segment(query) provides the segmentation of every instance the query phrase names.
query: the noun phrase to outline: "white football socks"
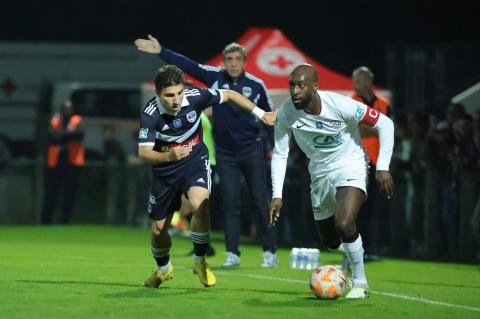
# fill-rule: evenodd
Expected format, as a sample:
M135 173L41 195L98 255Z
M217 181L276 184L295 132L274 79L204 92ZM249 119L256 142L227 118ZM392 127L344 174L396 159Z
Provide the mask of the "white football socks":
M168 271L171 266L171 264L169 260L167 264L162 266L158 266L157 271L159 273L164 273Z
M362 240L360 235L360 233L358 237L353 243L347 243L343 242L342 245L345 251L345 254L350 264L350 268L352 273L353 287L358 285L363 286L368 286L368 285L365 273L363 256L364 252Z

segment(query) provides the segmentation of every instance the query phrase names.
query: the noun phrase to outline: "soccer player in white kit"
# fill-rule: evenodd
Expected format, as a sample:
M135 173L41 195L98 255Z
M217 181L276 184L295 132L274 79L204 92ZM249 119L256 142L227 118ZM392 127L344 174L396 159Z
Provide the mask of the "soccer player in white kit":
M313 214L317 228L328 248L345 254L350 264L353 286L345 298L368 298L368 283L364 271L362 239L356 228L356 220L358 212L366 197L366 188L368 160L362 147L358 126L361 121L377 129L380 141L380 152L376 169L376 180L389 199L393 192L393 181L389 171L389 166L393 148L394 130L392 121L385 115L353 99L329 91L318 91L317 72L311 65L303 64L295 68L290 75L289 82L291 97L284 102L278 112L275 127L275 146L272 159L272 178L273 194L270 206L270 223L274 224L279 218L282 205L282 193L289 150L290 137L292 132L298 145L310 160L309 167L311 178L311 197Z

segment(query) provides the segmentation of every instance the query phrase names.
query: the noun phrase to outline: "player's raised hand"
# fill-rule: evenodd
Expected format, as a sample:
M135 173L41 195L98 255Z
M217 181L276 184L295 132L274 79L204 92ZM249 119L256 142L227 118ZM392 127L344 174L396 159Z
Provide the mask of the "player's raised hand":
M270 203L269 208L269 215L270 217L269 222L270 226L274 226L279 219L280 217L280 212L283 205L282 199L280 198L273 198Z
M177 146L170 148L169 153L169 157L170 161L177 161L182 159L186 157L190 154L192 150L192 146L184 146L178 145L180 146Z
M276 112L265 112L265 113L261 119L263 123L269 126L273 126L276 120Z
M138 50L141 51L153 54L158 54L161 52L162 48L157 39L151 35L149 34L147 39L138 39L134 41L134 43Z
M393 179L389 171L385 171L379 170L380 171L376 171L376 179L382 191L387 197L389 200L393 195L393 190L394 186Z

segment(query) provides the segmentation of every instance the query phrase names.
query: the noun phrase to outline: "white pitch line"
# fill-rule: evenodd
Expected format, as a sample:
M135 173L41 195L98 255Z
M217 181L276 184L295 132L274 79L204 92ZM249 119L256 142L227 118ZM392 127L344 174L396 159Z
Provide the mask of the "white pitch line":
M377 291L370 290L370 292L375 294L401 299L435 305L466 310L480 312L480 308L449 303L438 301L422 298L414 297L393 293ZM214 272L222 275L233 276L239 276L267 280L279 281L298 284L307 285L306 281L290 279L274 277L260 275L242 274L235 274L228 272L216 271Z
M466 310L480 312L480 308L469 306L454 304L438 301L422 298L414 297L393 293L370 290L371 293L400 299L419 302L429 304L441 306ZM247 277L257 279L266 280L279 281L297 284L307 285L306 281L292 279L273 277L260 275L244 274L235 274L230 272L220 271L216 271L214 273L229 276L234 276ZM181 269L188 269L188 267L181 266L177 266L174 268ZM73 257L70 256L63 256L69 259ZM84 257L85 259L89 259L88 257ZM76 257L80 259L83 257Z

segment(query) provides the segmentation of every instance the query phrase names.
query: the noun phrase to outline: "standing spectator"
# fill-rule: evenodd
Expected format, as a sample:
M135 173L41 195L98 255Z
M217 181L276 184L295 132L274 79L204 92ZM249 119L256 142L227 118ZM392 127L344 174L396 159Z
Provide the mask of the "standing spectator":
M59 219L59 223L64 224L69 223L73 208L78 176L79 167L84 165L84 148L81 142L84 136L84 132L82 128L82 118L74 113L74 107L71 101L68 100L63 103L59 114L55 114L50 121L49 138L49 144L47 154L47 165L45 179L45 193L41 221L44 224L51 224L53 220L53 215L60 192L62 192L62 211Z
M241 194L240 174L244 176L252 196L255 208L259 214L260 232L263 243L263 260L261 267L269 268L277 266L275 229L268 226L268 205L269 195L267 190L266 173L266 154L271 152L264 149L257 122L254 116L247 111L237 108L231 103L221 104L217 103L212 105L213 109L213 129L216 146L217 170L220 180L220 188L225 218L225 231L227 258L222 266L227 267L240 266L240 252L239 248L240 228ZM226 46L223 52L225 68L221 68L199 64L182 55L162 47L156 38L149 34L148 39L136 39L135 44L140 51L158 55L166 62L177 66L190 75L213 89L221 88L236 91L249 99L265 111L271 111L272 104L263 81L245 72L246 58L246 51L244 47L236 43L232 43ZM273 142L273 129L269 128L270 138Z
M359 228L362 233L365 247L365 262L378 259L372 252L386 247L379 247L378 242L386 243L388 238L387 229L389 214L389 205L384 196L382 196L375 179L376 168L379 152L379 141L377 131L371 127L363 123L359 123L359 129L362 139L362 143L367 153L370 163L369 168L367 189L368 197L365 203L362 207L359 217ZM357 101L361 102L375 110L389 116L389 102L385 99L375 94L373 90L373 84L374 76L372 71L367 66L360 66L353 71L352 78L355 92L352 98Z
M428 136L429 126L429 119L427 115L422 113L414 113L409 115L408 120L408 127L411 133L411 172L412 188L411 208L407 213L407 222L410 244L410 251L416 254L423 252L423 234L425 215L425 195L426 163L424 159L425 150Z
M11 154L7 143L8 139L4 134L0 134L0 193L5 195L7 190L8 184L8 180L2 176L4 168L11 162ZM7 212L7 206L8 201L3 199L0 204L0 213Z
M105 161L105 166L107 177L107 188L106 197L105 220L107 224L125 222L125 209L127 208L126 197L127 186L126 179L126 165L125 167L126 157L125 152L120 142L116 136L116 130L114 125L104 125L102 130L103 140L103 150Z
M475 257L477 261L480 261L480 198L479 194L480 188L480 110L474 114L474 140L476 148L477 155L474 172L475 173L474 177L476 181L476 187L477 193L475 206L471 220L471 225L474 238L475 242Z
M0 136L0 169L1 169L9 163L11 159L11 155L7 142L7 137L3 134L1 135Z
M453 246L453 252L461 258L468 261L474 257L474 240L471 227L471 223L477 194L475 187L475 170L478 159L478 155L474 140L473 117L468 114L464 114L457 119L453 125L453 134L454 140L452 149L450 154L450 158L454 176L453 183L453 189L456 194L456 200L453 212L456 212L456 216L448 214L446 216L445 225L449 225L448 232L451 236L448 240L454 243L457 242L457 247ZM451 227L459 225L457 229Z

